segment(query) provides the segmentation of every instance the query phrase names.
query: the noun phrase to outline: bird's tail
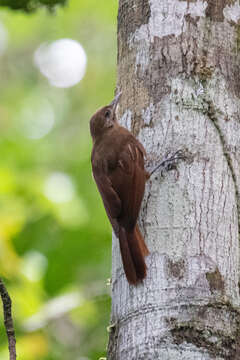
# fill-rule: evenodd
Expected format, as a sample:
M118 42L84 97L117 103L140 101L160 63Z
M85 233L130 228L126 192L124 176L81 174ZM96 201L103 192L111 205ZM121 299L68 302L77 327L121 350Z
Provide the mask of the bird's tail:
M141 233L137 225L132 232L128 232L122 227L120 227L119 236L120 247L123 265L124 269L128 282L132 284L136 284L144 279L146 275L147 268L145 262L144 256L148 255L149 253L148 249L145 243Z

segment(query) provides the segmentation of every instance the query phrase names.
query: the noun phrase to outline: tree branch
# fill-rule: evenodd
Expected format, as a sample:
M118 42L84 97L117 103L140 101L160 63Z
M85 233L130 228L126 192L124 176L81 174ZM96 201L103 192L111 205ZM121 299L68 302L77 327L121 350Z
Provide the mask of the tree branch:
M1 278L0 279L0 293L3 305L4 321L4 323L8 339L8 343L10 358L10 360L16 360L16 342L14 329L12 315L11 311L11 307L12 303L11 304L11 299L3 282Z

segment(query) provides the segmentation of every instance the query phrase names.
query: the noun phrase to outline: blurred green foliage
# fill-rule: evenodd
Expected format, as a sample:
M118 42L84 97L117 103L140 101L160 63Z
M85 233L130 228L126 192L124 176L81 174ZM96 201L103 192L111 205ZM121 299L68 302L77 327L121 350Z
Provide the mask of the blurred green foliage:
M66 0L0 0L0 6L5 6L15 10L22 10L27 12L31 12L35 10L39 7L41 6L45 6L49 9L52 10L57 5L62 5L66 4Z
M43 8L30 15L21 12L2 9L0 13L0 22L7 34L7 45L5 51L0 52L0 155L0 274L4 279L13 302L13 310L17 336L17 352L19 360L38 360L87 359L94 360L105 355L108 334L106 330L109 321L110 307L109 289L105 282L111 275L111 231L101 201L92 178L90 163L91 141L89 131L89 119L97 108L111 101L114 93L116 60L116 25L117 1L72 0L64 7L60 7L53 16ZM34 52L41 44L63 38L78 40L85 50L88 58L86 73L83 79L75 86L66 89L53 87L33 63ZM59 203L46 196L46 185L52 174L63 174L72 182L72 197ZM37 119L47 101L54 113L55 122L51 131L39 139L28 138L26 129ZM0 327L0 360L8 359L7 341L1 316Z

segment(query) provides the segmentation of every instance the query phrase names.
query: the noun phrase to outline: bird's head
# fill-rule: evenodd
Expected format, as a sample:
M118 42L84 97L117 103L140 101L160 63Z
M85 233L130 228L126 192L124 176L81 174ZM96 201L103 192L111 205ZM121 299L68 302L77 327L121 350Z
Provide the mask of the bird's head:
M93 139L94 140L99 136L101 136L104 132L113 127L116 123L116 109L119 102L121 96L121 92L115 96L115 97L113 101L108 105L101 108L94 114L90 120L90 132Z

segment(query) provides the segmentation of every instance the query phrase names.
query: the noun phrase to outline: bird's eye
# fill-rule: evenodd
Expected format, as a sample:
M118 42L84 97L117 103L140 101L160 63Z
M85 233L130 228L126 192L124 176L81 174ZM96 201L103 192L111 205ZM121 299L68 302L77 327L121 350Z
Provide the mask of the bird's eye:
M105 113L105 118L109 117L111 113L110 110L107 110Z

